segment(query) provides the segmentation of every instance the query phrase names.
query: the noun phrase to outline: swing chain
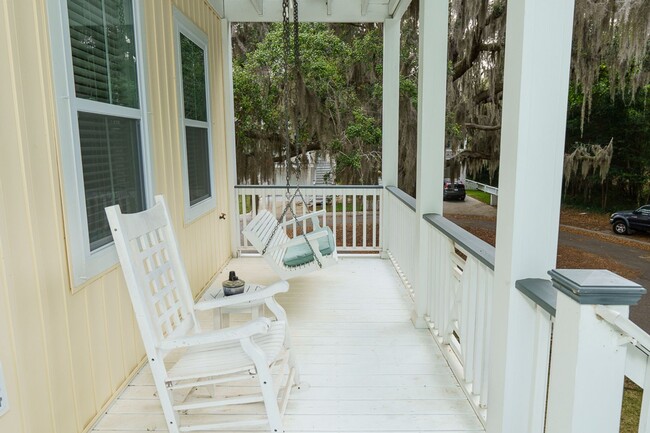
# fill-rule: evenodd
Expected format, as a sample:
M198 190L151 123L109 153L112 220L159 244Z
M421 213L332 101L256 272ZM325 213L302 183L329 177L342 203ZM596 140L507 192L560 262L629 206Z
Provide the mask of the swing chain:
M291 32L289 18L289 0L283 0L282 5L283 26L282 30L283 46L284 75L285 93L285 124L286 150L285 154L286 174L286 191L285 195L287 203L263 249L262 255L265 254L278 229L283 226L283 221L289 211L293 220L297 221L298 218L293 209L293 204L297 195L302 201L304 206L308 205L300 189L299 185L301 173L301 161L297 161L296 175L297 185L296 190L293 195L290 192L291 167L292 168L290 153L291 146L289 101L291 92L289 86L289 77L291 46ZM293 27L294 39L293 50L296 75L296 85L295 92L297 97L300 65L299 36L298 5L298 0L293 0ZM295 111L295 133L294 137L296 145L296 151L297 157L300 153L298 120L299 118L299 109L296 102ZM320 268L322 268L322 264L315 252L304 230L302 235L311 252L312 256L315 260Z
M301 168L302 162L300 157L302 154L300 146L300 126L299 122L300 116L300 108L298 102L298 93L301 87L301 72L300 55L299 32L298 0L293 0L293 34L294 38L293 49L295 73L295 83L294 81L296 101L294 106L295 110L295 119L294 132L297 163L296 172L296 182L299 186L301 178ZM304 199L301 194L301 198Z
M282 27L283 50L284 76L284 86L285 138L286 138L285 147L286 192L287 198L290 194L291 166L291 159L289 150L291 146L290 141L290 131L289 126L290 122L289 111L289 101L290 97L289 80L290 58L290 36L289 9L289 0L283 0L282 5L283 26Z

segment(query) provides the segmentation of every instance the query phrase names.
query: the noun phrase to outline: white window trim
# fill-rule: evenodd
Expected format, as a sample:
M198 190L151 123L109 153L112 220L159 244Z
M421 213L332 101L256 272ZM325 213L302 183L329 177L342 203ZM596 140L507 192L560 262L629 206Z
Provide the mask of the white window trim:
M209 58L209 48L207 35L179 10L175 7L173 11L174 21L174 37L175 43L177 86L182 166L184 206L184 223L189 224L207 213L216 209L216 193L214 156L212 134L212 127ZM206 122L198 121L185 118L184 103L180 36L181 32L204 51L204 64L206 83ZM198 203L190 205L187 147L185 127L192 126L207 127L208 135L208 152L210 179L210 196Z
M47 0L47 7L52 59L52 65L59 138L61 174L65 220L65 229L69 268L73 292L81 288L119 262L115 247L112 242L91 252L90 247L85 199L78 120L76 115L79 111L140 120L140 132L145 203L147 207L152 206L154 191L148 110L145 43L143 38L145 21L142 0L133 0L136 47L138 58L137 69L138 73L139 109L122 107L100 102L76 98L72 61L67 4L67 0Z

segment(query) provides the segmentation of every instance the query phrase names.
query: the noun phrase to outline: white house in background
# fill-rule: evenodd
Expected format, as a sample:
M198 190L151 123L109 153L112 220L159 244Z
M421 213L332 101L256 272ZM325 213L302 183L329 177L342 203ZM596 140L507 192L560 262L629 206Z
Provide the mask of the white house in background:
M236 185L230 33L231 21L281 21L281 0L6 0L0 7L0 433L78 433L90 431L144 363L144 352L103 212L104 207L118 202L127 213L150 207L155 193L166 196L194 294L198 297L241 247L238 197L249 193ZM371 200L379 212L341 212L373 223L372 249L393 260L414 294L412 326L431 330L483 427L488 433L585 433L618 431L624 373L641 386L650 385L650 338L626 319L628 305L635 302L643 290L610 274L562 272L547 273L555 267L574 4L565 0L510 0L508 9L497 236L495 251L443 218L441 181L444 176L448 0L420 0L420 55L418 113L417 202L397 189L400 19L410 0L300 0L300 20L327 22L382 22L384 32L382 185L371 190L334 188L318 192L353 197L353 207ZM644 398L640 431L650 431L650 398ZM184 68L190 60L202 59L204 68ZM412 420L398 430L424 430ZM359 247L355 231L348 246L352 252ZM368 248L364 224L363 247ZM349 227L339 220L339 231Z

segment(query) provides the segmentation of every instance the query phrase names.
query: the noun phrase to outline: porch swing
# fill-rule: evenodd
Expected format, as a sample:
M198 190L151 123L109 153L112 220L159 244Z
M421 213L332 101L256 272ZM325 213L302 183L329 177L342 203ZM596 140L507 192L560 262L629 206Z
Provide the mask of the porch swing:
M293 207L298 198L301 202L304 210L309 206L302 193L299 184L301 173L299 160L295 170L296 185L292 194L291 175L292 164L290 155L291 141L289 126L289 59L291 50L289 12L289 0L283 0L283 45L285 100L285 128L286 204L280 216L276 219L272 213L266 209L260 210L243 231L243 235L261 254L275 272L284 280L306 274L338 263L335 238L330 228L320 226L319 217L324 217L325 210L297 216ZM295 69L299 70L300 60L299 41L298 0L293 0L293 49ZM301 235L290 238L285 231L288 225L311 221L311 231L306 232L306 224ZM294 125L294 138L297 156L300 150L298 125ZM289 212L292 219L284 221ZM298 114L296 109L296 120Z

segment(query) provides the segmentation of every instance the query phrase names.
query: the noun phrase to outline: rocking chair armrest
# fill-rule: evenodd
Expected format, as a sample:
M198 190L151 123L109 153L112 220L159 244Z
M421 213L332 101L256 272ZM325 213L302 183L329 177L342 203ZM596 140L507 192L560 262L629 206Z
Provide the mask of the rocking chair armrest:
M301 222L308 219L315 219L326 214L326 212L324 209L317 211L297 217L298 218L288 220L285 222L281 224L286 227L286 226L291 224L294 222Z
M169 350L185 348L209 344L239 341L240 340L251 337L255 335L264 334L270 329L271 324L271 320L267 318L258 318L240 326L221 329L162 341L159 345L159 349L165 350Z
M287 292L289 288L288 282L284 281L279 281L271 285L270 285L265 288L254 292L244 293L236 295L228 296L207 301L203 301L195 304L195 310L204 311L218 308L244 304L267 299L272 297L279 293Z
M293 246L304 244L305 240L302 234L295 237L286 242L268 248L266 252L267 254L276 250L283 249ZM320 231L318 232L311 232L306 234L307 240L310 241L318 239L329 235L326 231Z

